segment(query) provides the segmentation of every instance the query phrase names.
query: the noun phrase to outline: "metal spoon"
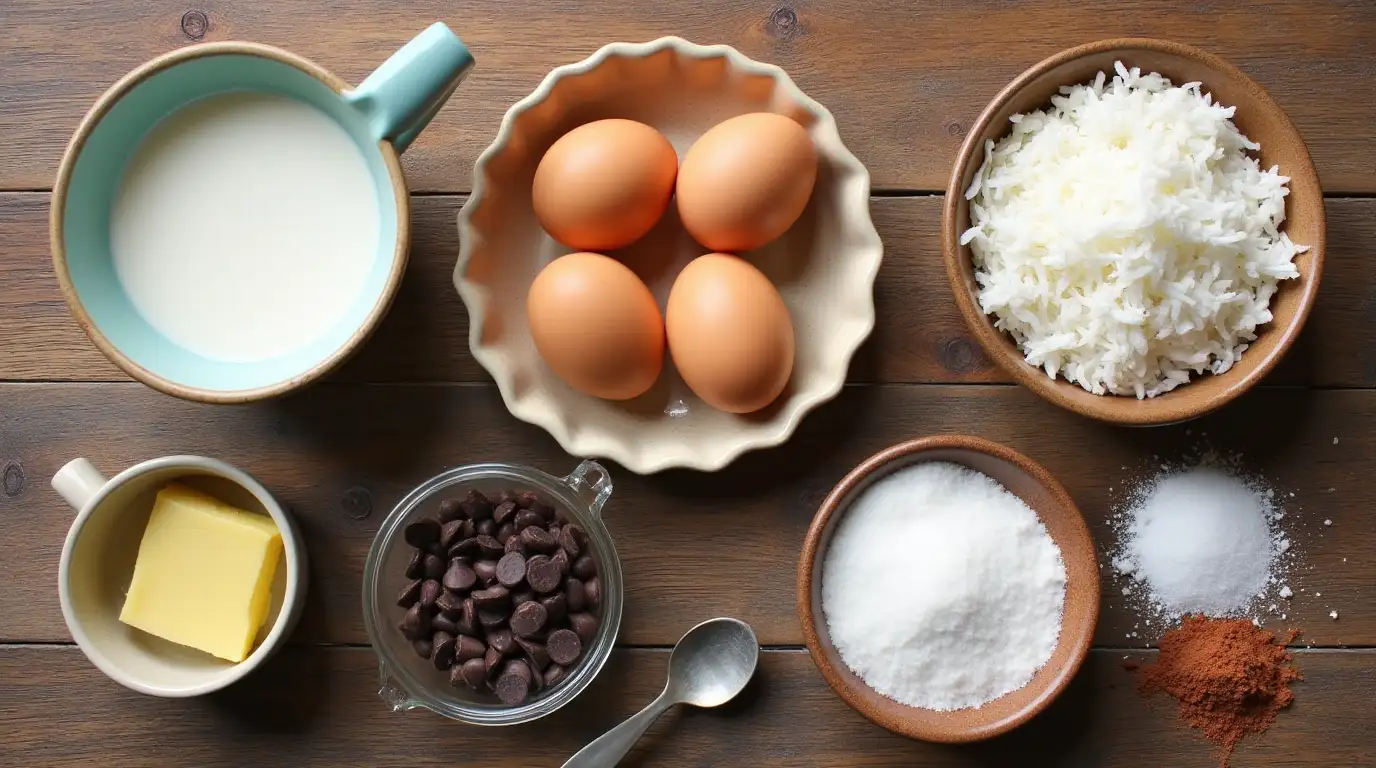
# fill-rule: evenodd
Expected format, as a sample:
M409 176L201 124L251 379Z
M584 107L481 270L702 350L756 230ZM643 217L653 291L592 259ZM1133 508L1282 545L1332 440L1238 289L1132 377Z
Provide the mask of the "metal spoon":
M586 746L566 762L562 768L609 768L618 764L655 720L673 705L682 703L700 707L716 707L729 701L741 692L753 675L758 660L759 644L749 625L732 618L717 618L702 623L689 630L676 645L671 654L668 680L661 695L641 711Z

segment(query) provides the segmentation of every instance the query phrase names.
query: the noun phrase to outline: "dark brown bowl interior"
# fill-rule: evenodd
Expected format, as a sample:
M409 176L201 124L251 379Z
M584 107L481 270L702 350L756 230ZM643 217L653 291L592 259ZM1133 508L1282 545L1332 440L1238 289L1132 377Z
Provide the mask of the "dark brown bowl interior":
M871 457L845 477L824 500L806 536L798 574L797 607L810 653L830 687L856 711L890 731L915 739L951 743L970 742L999 735L1029 720L1055 699L1077 672L1091 645L1098 614L1100 591L1096 551L1084 519L1068 493L1042 466L1006 447L977 437L943 436L923 438L896 445ZM874 691L846 666L830 640L821 602L822 561L831 537L846 508L873 481L904 466L927 461L943 461L963 465L991 477L1025 502L1041 519L1060 550L1068 575L1061 634L1051 657L1026 686L979 708L942 712L903 705Z
M1254 80L1220 58L1188 46L1151 39L1116 39L1091 43L1064 51L1030 68L999 93L978 118L958 156L946 194L943 215L943 239L948 277L963 317L989 357L1015 379L1056 404L1086 416L1114 423L1145 426L1185 421L1215 410L1243 393L1268 373L1298 336L1318 291L1325 245L1325 223L1322 192L1316 172L1301 137L1280 106ZM1001 139L1008 131L1009 116L1045 108L1060 86L1090 82L1100 70L1112 77L1115 61L1164 75L1177 85L1197 80L1216 102L1237 107L1234 122L1242 133L1260 144L1261 167L1279 166L1280 174L1290 177L1284 229L1295 243L1312 247L1294 259L1301 277L1283 282L1271 304L1274 320L1263 328L1237 364L1224 374L1195 376L1190 383L1157 397L1141 400L1131 397L1093 394L1060 378L1054 380L1026 362L1011 336L998 330L980 308L969 246L961 246L958 239L969 226L969 207L964 195L983 160L985 141Z

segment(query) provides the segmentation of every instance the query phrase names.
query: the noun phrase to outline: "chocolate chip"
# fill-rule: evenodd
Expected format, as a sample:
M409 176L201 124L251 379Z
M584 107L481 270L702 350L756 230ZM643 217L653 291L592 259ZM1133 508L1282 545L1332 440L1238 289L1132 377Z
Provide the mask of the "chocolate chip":
M540 527L544 525L544 519L536 512L529 510L522 510L515 515L515 525L518 530L523 530L529 527L534 526Z
M422 584L419 597L419 602L423 607L428 608L435 605L437 600L443 591L439 582L432 580L425 580Z
M578 612L583 611L586 605L586 596L584 584L580 579L571 577L565 581L564 589L564 593L567 599L567 608L569 612Z
M598 570L595 563L590 555L584 554L574 560L571 569L572 575L580 579L586 580L597 575Z
M461 539L475 538L477 534L475 523L471 520L464 520L462 525L461 534Z
M414 641L429 637L431 633L430 620L432 615L418 602L407 611L400 624L400 630L407 639Z
M496 682L495 691L499 699L505 704L513 706L523 703L527 698L530 692L533 674L528 664L521 660L512 660L507 662Z
M532 601L519 606L511 616L509 624L513 632L520 636L529 638L536 635L544 628L548 618L547 611L541 603Z
M494 559L500 557L505 551L504 546L493 537L489 535L484 535L480 534L476 539L481 552L484 557Z
M451 564L448 570L443 577L443 585L446 589L456 592L464 592L473 588L477 582L478 577L473 568L469 566L460 560L456 559Z
M498 561L496 572L497 581L502 585L511 588L517 587L524 581L526 574L526 559L520 552L509 552Z
M426 554L424 551L417 549L413 554L404 572L405 577L412 579L420 579L424 573L424 558Z
M583 643L590 643L595 636L600 625L600 621L595 615L585 612L578 612L569 614L569 623L572 630Z
M476 605L471 597L463 599L456 623L459 632L465 635L477 637L480 633L480 625L477 619Z
M562 577L558 566L547 557L538 555L527 560L526 573L526 579L531 588L542 594L552 593L562 585Z
M483 659L485 671L485 680L491 679L496 673L504 655L495 648L489 646L485 652Z
M543 671L549 664L551 660L545 646L537 641L518 637L514 640L522 650L536 672Z
M417 655L427 660L431 658L433 651L432 641L426 638L422 638L412 642L412 648Z
M560 629L551 633L547 639L546 648L552 661L566 667L576 661L582 651L582 642L578 633L568 629Z
M527 554L525 545L520 536L514 534L504 543L504 550L506 553L519 552L524 555Z
M500 525L507 523L517 511L517 507L514 502L508 501L497 505L494 509L493 516L494 521Z
M424 548L427 554L443 558L447 554L444 548L441 546L438 540Z
M476 536L468 538L465 538L449 548L447 553L450 558L459 557L465 557L470 559L475 559L481 554L482 550L478 543Z
M446 560L442 557L432 554L427 554L424 559L423 570L423 574L426 579L439 580L444 573Z
M563 666L553 663L543 672L543 680L545 687L552 687L562 681L566 676L566 670Z
M589 608L596 610L600 608L601 602L600 580L596 577L587 580L584 584L586 603Z
M455 593L445 591L435 600L434 604L440 611L453 617L461 614L463 603L463 598L459 595Z
M447 550L459 541L463 540L462 531L464 521L458 520L452 520L442 524L439 542L442 547Z
M431 624L434 631L439 632L447 632L455 635L459 634L458 629L457 622L448 615L444 613L440 613L432 618Z
M458 662L465 662L475 659L481 659L486 650L486 645L480 640L474 637L464 635L457 638L455 652L455 657Z
M536 596L533 592L525 591L512 593L512 603L513 607L518 607L523 604L536 600Z
M404 537L407 543L418 548L425 548L439 540L441 526L438 520L431 518L423 518L408 525L404 530Z
M559 546L553 535L543 528L536 526L532 526L521 530L520 535L527 550L549 554L553 553Z
M408 583L399 594L396 602L398 606L404 609L408 609L417 603L420 596L422 581L417 579Z
M480 691L485 685L487 672L483 658L474 658L466 661L461 665L453 668L451 672L450 684L456 686L462 684L475 691Z
M513 632L507 628L499 628L489 633L487 638L488 646L495 649L500 653L504 655L509 655L515 652L517 648Z
M533 510L540 502L538 494L532 491L526 491L517 495L516 500L517 506L526 510Z
M475 522L475 531L480 536L484 536L494 537L498 529L497 525L491 518Z
M496 580L496 576L497 560L480 560L472 565L472 567L478 579L482 582L484 586L491 586Z
M581 552L581 544L579 540L579 536L582 532L578 526L572 524L562 527L558 535L559 544L566 553L568 557L577 558Z
M571 566L568 556L564 550L560 549L551 557L551 561L555 563L559 568L561 578L566 577L569 573Z
M461 503L462 510L471 519L478 521L492 518L493 504L480 492L475 489L471 489Z
M477 609L478 621L481 626L488 631L500 627L507 622L510 613L508 608L504 606L502 608L484 609L481 608Z
M506 551L512 551L510 545L510 541L517 533L515 525L511 523L505 523L500 526L495 538L503 545Z
M561 524L557 523L551 523L545 528L557 541L562 530Z
M449 498L441 501L438 506L438 517L442 523L446 523L460 519L463 515L459 499Z
M434 634L432 639L433 649L432 661L437 669L446 670L452 666L455 660L456 648L456 639L454 635L440 630Z
M501 489L493 500L494 505L499 505L510 502L513 506L517 506L517 496L514 491L507 489Z
M568 610L568 605L565 593L557 593L543 598L539 602L545 607L548 618L547 623L552 626L563 622L567 616Z
M472 592L471 595L478 609L504 607L509 604L510 592L506 587L499 585L494 585L490 587Z

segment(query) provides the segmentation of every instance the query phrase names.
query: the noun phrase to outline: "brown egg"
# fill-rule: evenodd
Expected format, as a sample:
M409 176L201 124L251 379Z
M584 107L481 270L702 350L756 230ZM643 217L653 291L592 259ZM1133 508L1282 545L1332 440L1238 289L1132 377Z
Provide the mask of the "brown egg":
M625 265L604 255L592 253L572 253L554 260L537 275L528 292L527 311L533 341L542 358L558 376L578 391L597 397L614 400L630 399L647 391L656 381L663 364L665 342L663 320L655 300L647 286Z
M686 153L677 176L677 207L686 230L700 243L711 250L738 253L760 247L778 238L794 224L805 208L815 185L818 162L813 142L803 127L789 117L770 113L752 113L728 119L703 134Z
M677 167L676 151L662 134L646 124L624 119L604 119L579 126L558 139L544 154L535 173L532 194L533 209L542 226L553 237L570 248L589 251L613 250L631 244L650 231L666 211L673 193Z
M795 340L789 313L778 291L762 272L737 256L710 253L696 259L683 269L671 289L665 314L670 353L678 371L693 392L714 408L733 413L748 413L764 407L776 399L788 383L794 364Z

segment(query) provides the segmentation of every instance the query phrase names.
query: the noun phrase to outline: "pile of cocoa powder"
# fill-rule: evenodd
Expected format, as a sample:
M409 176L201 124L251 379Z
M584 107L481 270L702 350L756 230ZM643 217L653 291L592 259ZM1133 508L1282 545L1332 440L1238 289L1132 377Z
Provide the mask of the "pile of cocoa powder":
M1292 630L1282 643L1274 635L1245 619L1215 619L1189 615L1180 626L1165 633L1159 641L1160 654L1154 665L1142 668L1138 686L1143 695L1164 692L1178 699L1180 718L1222 748L1220 767L1226 768L1236 744L1247 734L1261 734L1273 723L1280 710L1288 706L1295 698L1289 684L1302 678L1285 646L1300 633Z

